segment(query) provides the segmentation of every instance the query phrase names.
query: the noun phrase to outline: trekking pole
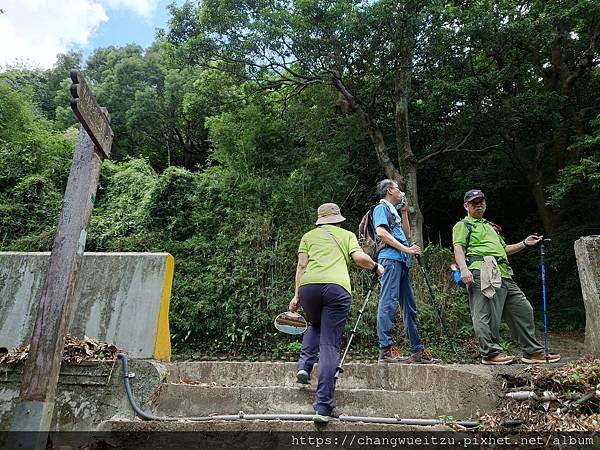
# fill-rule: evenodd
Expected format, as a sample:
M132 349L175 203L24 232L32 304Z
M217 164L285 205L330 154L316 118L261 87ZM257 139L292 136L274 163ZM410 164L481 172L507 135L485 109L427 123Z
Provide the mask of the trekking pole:
M357 331L364 312L371 294L378 280L376 272L373 276L363 304L352 332L343 355L339 363L338 367L336 367L335 379L338 380L339 374L344 372L344 369L342 368L343 364L351 345L353 339Z
M442 328L458 362L459 357L450 334L448 329L446 325L439 307L437 302L424 264L420 255L415 255L424 278L434 306L438 314Z
M544 260L545 254L544 242L550 242L552 239L543 239L540 245L540 264L541 272L542 288L543 308L544 330L544 340L545 342L544 347L545 353L546 363L549 363L548 350L548 334L547 311L547 306L546 283L545 264Z

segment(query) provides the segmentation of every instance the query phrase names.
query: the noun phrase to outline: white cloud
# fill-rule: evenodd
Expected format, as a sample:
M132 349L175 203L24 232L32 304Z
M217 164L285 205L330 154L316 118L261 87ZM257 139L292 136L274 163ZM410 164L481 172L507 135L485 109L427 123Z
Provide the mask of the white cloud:
M5 12L0 15L0 67L22 62L29 66L48 68L54 64L57 54L66 52L69 48L80 47L85 48L90 38L102 22L109 21L107 9L118 10L129 10L143 17L149 17L156 7L156 0L1 0L0 7Z
M125 9L130 10L145 18L149 18L157 6L158 0L104 0L107 6L112 9Z

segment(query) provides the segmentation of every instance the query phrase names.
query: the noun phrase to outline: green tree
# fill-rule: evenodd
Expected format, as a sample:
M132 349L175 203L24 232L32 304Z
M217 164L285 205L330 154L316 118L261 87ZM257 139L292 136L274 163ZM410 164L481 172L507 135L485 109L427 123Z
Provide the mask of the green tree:
M113 148L115 160L119 160L128 157L145 157L158 170L163 170L172 164L195 170L199 166L206 165L209 145L204 124L205 118L210 109L205 103L213 100L200 98L199 80L203 78L202 71L196 68L178 67L171 57L169 45L159 40L146 51L132 45L121 48L111 47L97 50L86 64L85 74L95 86L99 103L107 107L112 117L111 125L115 133ZM223 89L224 85L215 85L214 89ZM218 93L211 98L219 98Z
M411 141L414 131L411 127L409 111L413 96L412 83L415 64L426 55L420 40L436 22L432 16L439 6L432 2L394 2L386 0L370 3L348 0L329 2L311 2L291 1L273 5L267 0L250 3L215 0L204 2L197 9L190 4L171 8L172 17L168 39L180 49L179 56L182 61L228 72L243 79L254 81L260 89L282 91L281 100L285 101L309 87L321 83L331 86L336 92L335 104L339 112L345 114L355 113L360 117L363 130L370 140L384 174L401 182L415 201L411 216L417 241L421 241L422 216L419 205L417 186L417 161ZM395 147L395 156L389 151Z
M556 235L564 211L548 204L547 186L555 181L561 169L580 160L582 154L577 146L569 148L575 140L582 137L590 127L590 120L597 114L598 96L597 66L600 61L598 54L600 46L600 5L594 1L582 0L575 2L504 1L500 3L483 0L472 3L467 9L458 7L448 10L455 18L456 26L460 31L456 37L458 46L465 49L453 63L454 79L450 78L446 82L455 83L462 88L454 103L454 123L464 123L460 128L468 130L468 140L485 142L488 149L499 149L506 154L526 181L547 234Z
M572 150L576 150L580 155L581 159L574 163L568 165L561 170L555 183L548 187L551 194L551 201L556 205L564 203L567 196L571 202L575 198L585 198L588 204L590 198L598 198L600 201L600 114L595 120L591 122L593 129L590 133L580 137L577 140L571 147Z
M62 195L67 178L74 141L73 136L66 136L54 129L51 122L40 115L40 110L34 102L33 88L16 90L5 80L0 80L0 247L11 246L17 250L47 250L59 212Z

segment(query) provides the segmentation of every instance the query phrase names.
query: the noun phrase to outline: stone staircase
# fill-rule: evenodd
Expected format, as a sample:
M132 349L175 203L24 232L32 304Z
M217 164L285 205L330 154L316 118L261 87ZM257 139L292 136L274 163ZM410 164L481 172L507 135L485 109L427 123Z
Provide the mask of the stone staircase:
M476 413L492 409L496 406L498 386L489 368L481 366L455 365L354 364L346 366L338 381L336 389L336 399L339 414L355 416L422 418L452 417L462 419L474 417ZM242 411L246 414L311 414L318 374L313 372L311 385L301 385L295 382L295 364L278 362L264 363L234 362L184 362L169 364L167 375L158 394L149 406L155 415L181 417L232 414Z
M140 448L140 440L144 441L144 448L257 448L336 448L353 445L355 439L386 439L395 438L425 439L455 436L452 427L442 423L426 426L415 424L444 420L469 420L477 422L477 415L494 409L498 403L502 382L498 376L498 368L468 365L417 365L348 363L336 384L337 411L342 419L323 426L311 422L318 370L316 365L310 385L299 385L295 380L296 364L291 362L243 362L202 361L173 363L159 367L161 386L151 397L143 394L136 400L146 413L171 420L139 421L132 413L104 421L97 430L108 433L110 445L126 449ZM273 415L267 420L197 420L207 416L246 416L255 414ZM307 420L289 420L291 414L304 414ZM135 392L144 381L133 378L131 382ZM391 423L369 423L372 418L384 419ZM318 439L301 443L293 439ZM397 448L412 448L395 442Z
M448 432L451 428L440 421L477 421L478 416L494 409L507 382L509 388L523 385L527 365L494 366L472 365L416 365L348 363L337 384L336 399L341 420L331 422L325 428L310 421L319 367L313 372L311 385L298 385L295 379L296 367L294 362L239 362L211 361L163 363L149 360L130 360L128 372L134 377L128 378L137 404L144 413L169 420L142 421L134 412L125 393L122 362L89 363L84 366L66 366L62 368L52 429L64 431L84 431L88 433L59 433L58 438L88 439L92 437L105 441L117 448L249 448L290 448L289 438L296 436L326 436L341 440L352 434L367 433L384 436L415 434L422 437L430 433ZM0 380L0 413L11 405L18 394L20 370L6 368ZM246 420L248 415L270 415L269 420ZM290 415L304 414L304 420L291 420ZM416 426L417 422L422 424L436 422L435 426ZM386 424L372 423L374 419L385 419ZM208 416L216 415L229 417L209 420ZM79 448L82 443L62 443ZM297 446L293 448L317 448L313 445ZM5 414L6 423L10 423L10 414ZM171 446L168 439L175 439ZM238 440L247 444L237 445Z

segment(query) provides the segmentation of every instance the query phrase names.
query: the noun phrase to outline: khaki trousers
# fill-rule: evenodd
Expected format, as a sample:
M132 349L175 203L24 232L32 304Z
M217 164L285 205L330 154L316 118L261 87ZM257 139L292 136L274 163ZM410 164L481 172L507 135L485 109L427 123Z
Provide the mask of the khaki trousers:
M496 289L495 294L490 300L481 293L480 270L473 270L474 283L468 287L470 309L474 330L478 340L482 357L488 357L501 353L499 329L501 321L505 321L513 335L519 342L525 356L543 352L544 348L535 337L533 314L533 308L517 284L511 279L502 278L502 285Z

